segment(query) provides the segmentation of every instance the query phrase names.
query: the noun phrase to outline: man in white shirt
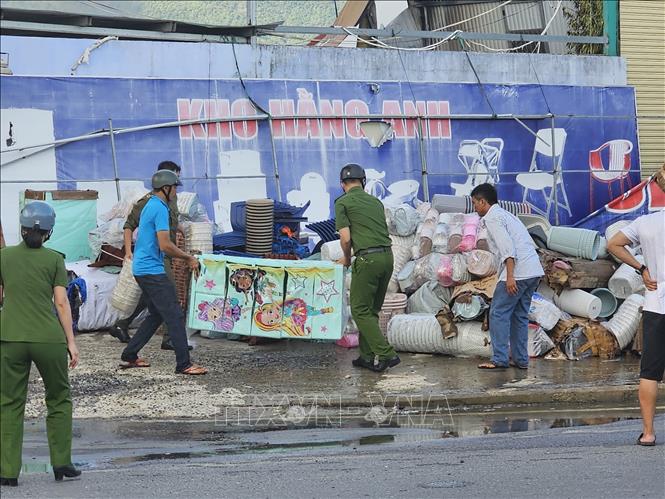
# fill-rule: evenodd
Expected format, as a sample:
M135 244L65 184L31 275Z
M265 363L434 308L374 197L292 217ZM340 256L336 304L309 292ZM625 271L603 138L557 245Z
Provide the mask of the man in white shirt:
M642 278L646 288L643 312L643 348L640 369L639 399L643 422L643 432L637 440L637 445L648 446L655 445L656 437L653 424L657 399L658 382L663 380L665 369L665 209L638 218L611 238L608 244L608 251L625 263L633 267ZM645 263L641 264L625 247L630 244L640 244Z
M497 191L493 185L487 183L476 186L471 193L474 209L480 215L501 263L498 281L491 303L489 327L493 354L490 362L479 364L480 369L504 369L510 365L523 369L528 369L528 317L532 296L536 289L544 272L531 237L523 223L515 216L498 205ZM509 363L509 346L513 363Z

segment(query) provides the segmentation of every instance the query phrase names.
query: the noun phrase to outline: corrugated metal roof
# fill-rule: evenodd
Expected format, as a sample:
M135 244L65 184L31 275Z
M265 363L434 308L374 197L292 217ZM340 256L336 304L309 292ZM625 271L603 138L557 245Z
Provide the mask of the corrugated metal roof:
M636 87L638 115L665 115L665 2L640 0L624 1L619 3L620 17L620 55L626 58L628 82ZM665 160L665 119L640 119L638 124L640 141L641 166L643 175L648 176L659 169Z

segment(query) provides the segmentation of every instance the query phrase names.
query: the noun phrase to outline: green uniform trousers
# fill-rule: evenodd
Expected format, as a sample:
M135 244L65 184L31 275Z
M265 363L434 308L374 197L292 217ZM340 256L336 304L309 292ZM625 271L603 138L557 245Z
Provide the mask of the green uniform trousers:
M72 405L68 375L68 357L66 345L62 343L0 342L0 475L4 478L17 478L21 470L24 416L31 362L35 363L44 383L47 412L46 422L51 466L65 466L71 464L72 422Z
M379 313L382 307L393 269L393 256L391 251L373 253L357 257L353 262L350 295L350 305L353 318L359 330L359 343L360 355L364 360L373 361L376 355L380 360L391 359L397 354L384 336L379 327Z

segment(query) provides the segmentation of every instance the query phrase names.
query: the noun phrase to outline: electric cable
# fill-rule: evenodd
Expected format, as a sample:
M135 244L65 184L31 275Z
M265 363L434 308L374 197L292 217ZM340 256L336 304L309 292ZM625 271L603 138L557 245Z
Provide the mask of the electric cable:
M471 60L467 49L465 45L465 39L460 39L461 44L464 52L478 84L482 94L486 102L490 108L492 113L493 118L497 116L496 111L491 102L484 88L484 86L480 79L475 67Z

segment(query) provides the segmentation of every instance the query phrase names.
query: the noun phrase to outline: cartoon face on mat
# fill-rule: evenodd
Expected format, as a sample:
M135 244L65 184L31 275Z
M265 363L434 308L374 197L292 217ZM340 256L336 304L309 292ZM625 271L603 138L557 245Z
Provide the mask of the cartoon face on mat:
M237 298L227 299L217 298L211 302L205 301L198 304L198 319L204 321L211 322L215 330L225 332L232 331L234 324L240 319L241 311Z
M261 270L257 270L242 268L232 272L230 276L229 281L238 293L244 293L246 302L248 301L248 297L254 286L255 280L265 275L265 272Z
M285 301L282 307L275 303L264 304L259 307L254 316L254 322L262 331L274 331L278 329L283 329L289 336L309 336L311 333L311 328L305 325L309 316L320 315L333 312L334 308L330 307L319 309L307 305L305 301L299 298L293 298Z

